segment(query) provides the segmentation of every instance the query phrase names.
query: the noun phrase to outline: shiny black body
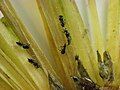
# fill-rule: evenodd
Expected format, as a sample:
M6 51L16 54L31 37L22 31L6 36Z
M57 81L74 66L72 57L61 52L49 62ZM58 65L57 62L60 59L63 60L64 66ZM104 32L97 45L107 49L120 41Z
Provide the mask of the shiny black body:
M24 45L20 42L16 42L17 45L21 46Z
M28 62L34 65L36 68L40 68L40 65L34 60L30 58L28 58Z
M79 60L79 56L77 55L75 56L75 60L79 61L77 60Z
M21 46L25 49L29 49L30 45L28 44L24 44Z

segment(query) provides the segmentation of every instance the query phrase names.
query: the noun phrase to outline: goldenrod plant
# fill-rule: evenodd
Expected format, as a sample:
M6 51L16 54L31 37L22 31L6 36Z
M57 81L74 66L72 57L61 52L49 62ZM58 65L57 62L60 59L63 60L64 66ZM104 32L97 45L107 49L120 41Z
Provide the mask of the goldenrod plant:
M0 62L0 90L119 90L120 82L120 60L120 26L120 0L0 0Z

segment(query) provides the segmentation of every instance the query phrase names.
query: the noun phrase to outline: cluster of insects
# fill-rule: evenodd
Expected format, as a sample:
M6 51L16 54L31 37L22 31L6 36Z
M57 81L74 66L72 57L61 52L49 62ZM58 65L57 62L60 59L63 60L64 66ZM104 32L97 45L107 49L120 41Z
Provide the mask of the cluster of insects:
M30 45L31 44L26 44L19 41L20 42L16 42L16 44L24 48L25 49L29 49Z
M80 75L81 76L73 76L72 78L75 83L76 83L78 90L100 90L98 85L93 82L86 70L82 64L82 63L78 55L77 56L76 54L75 59L77 62L77 69Z
M40 68L42 66L40 65L36 62L36 60L29 58L28 57L28 62L34 65L35 68ZM20 46L24 49L29 49L30 48L30 44L26 44L19 41L15 43Z
M59 20L61 25L63 29L63 31L67 39L67 44L65 44L63 45L61 50L61 54L65 54L66 48L66 46L70 45L71 41L71 37L69 32L65 26L65 20L62 15L59 15Z
M106 81L111 82L114 80L113 69L113 63L112 63L110 54L106 51L103 53L103 61L100 54L98 50L97 52L98 62L99 74L102 79Z

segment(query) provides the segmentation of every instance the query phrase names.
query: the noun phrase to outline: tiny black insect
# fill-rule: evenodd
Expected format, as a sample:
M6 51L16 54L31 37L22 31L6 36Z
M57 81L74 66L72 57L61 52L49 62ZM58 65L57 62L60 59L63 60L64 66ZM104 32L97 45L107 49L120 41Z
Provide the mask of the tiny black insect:
M71 36L67 38L68 45L70 45L71 41Z
M77 55L75 56L75 60L79 61L77 60L79 60L79 56Z
M66 42L62 47L61 52L61 54L65 54L67 44L66 46Z
M24 44L21 46L25 49L29 49L30 45L28 44Z
M34 63L34 60L29 58L28 57L28 61L31 63Z
M64 28L64 32L67 38L68 36L69 38L70 34L67 29L68 28Z
M61 24L62 28L63 27L65 26L65 22L63 16L61 15L59 15L59 20Z
M35 63L32 64L37 68L40 68L40 65L39 64L35 62Z
M24 44L22 43L18 41L19 42L16 42L17 45L22 46Z
M71 42L71 38L70 34L66 28L62 29L64 30L65 35L67 39L68 44L69 46Z
M61 15L59 15L59 20L63 20L63 16Z
M40 65L34 60L30 58L28 58L28 62L29 62L35 66L36 68L40 68Z

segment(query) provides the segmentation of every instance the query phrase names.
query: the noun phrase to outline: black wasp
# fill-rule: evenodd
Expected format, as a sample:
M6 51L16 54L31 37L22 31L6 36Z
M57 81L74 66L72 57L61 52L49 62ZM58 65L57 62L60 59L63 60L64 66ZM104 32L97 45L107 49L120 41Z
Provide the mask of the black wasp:
M16 44L24 48L25 49L29 49L30 45L31 44L25 44L20 42L16 42Z
M61 15L59 15L59 20L61 24L62 28L63 27L65 26L65 22L63 16Z
M42 66L38 64L34 59L28 58L28 62L32 64L37 68L40 68Z

